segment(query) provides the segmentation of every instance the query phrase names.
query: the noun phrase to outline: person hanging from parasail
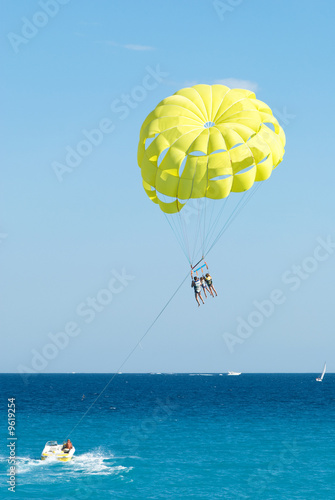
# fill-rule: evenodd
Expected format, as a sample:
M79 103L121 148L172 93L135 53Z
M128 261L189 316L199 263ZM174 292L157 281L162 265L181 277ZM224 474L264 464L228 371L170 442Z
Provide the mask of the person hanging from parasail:
M198 306L200 306L199 297L202 302L204 305L203 297L202 299L201 292L201 285L200 280L197 275L193 278L192 272L191 274L192 279L191 286L193 289L194 287L195 297L195 298L198 304Z
M208 288L213 298L214 296L213 291L215 294L216 297L217 295L217 293L213 285L213 283L211 275L208 273L206 273L206 275L204 277L205 280Z
M213 297L213 293L212 292L207 286L204 276L203 276L199 278L201 279L200 280L201 286L204 292L205 297L207 298L207 294L206 291L208 291Z

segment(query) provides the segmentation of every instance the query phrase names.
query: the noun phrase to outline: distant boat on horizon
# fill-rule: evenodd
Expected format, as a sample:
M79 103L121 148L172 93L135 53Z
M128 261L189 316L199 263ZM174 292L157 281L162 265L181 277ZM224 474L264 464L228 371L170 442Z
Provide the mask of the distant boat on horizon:
M229 371L227 375L230 376L236 376L241 375L241 372L237 372Z
M326 371L326 363L325 361L324 367L322 373L320 377L316 378L316 381L321 382L322 382Z

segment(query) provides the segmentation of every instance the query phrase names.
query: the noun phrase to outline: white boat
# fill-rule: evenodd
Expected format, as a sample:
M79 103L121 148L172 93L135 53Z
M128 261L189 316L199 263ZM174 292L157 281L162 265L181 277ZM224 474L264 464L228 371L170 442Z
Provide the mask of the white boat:
M72 459L75 452L75 448L73 446L71 449L63 448L63 445L57 443L57 441L48 441L45 446L42 452L41 459L42 460L53 458L60 461L66 462Z
M323 379L326 371L326 364L325 362L324 367L322 373L320 377L316 378L316 381L321 382L322 382Z
M229 371L228 374L230 376L236 376L241 375L241 372L235 372Z

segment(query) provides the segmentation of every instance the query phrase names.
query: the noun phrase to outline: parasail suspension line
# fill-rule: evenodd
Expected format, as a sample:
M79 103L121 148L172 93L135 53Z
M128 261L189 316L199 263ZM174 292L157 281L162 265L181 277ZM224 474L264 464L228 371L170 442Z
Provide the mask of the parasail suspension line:
M117 372L113 375L105 386L77 423L71 430L67 436L66 440L81 423L111 383L117 375L118 373L135 351L152 328L168 306L184 283L189 277L189 272L187 274L180 284L171 296L158 314L149 326L145 332L130 352L126 357L117 370Z
M235 219L241 211L247 204L261 186L260 182L251 193L249 192L247 197L245 197L245 196L247 192L244 193L244 195L239 202L225 223L217 236L207 252L207 255L217 243L224 233Z

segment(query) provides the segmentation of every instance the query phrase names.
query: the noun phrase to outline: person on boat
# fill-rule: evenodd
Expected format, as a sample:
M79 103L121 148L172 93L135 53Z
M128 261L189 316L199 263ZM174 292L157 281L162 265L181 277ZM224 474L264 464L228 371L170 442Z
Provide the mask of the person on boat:
M72 443L71 443L70 439L66 439L68 440L63 444L62 451L63 449L65 453L68 453L73 447Z
M195 288L194 289L195 294L195 298L198 304L198 306L200 306L199 297L202 302L204 305L204 302L201 295L201 284L199 279L196 275L193 279L193 275L192 277L192 280L191 287Z
M205 297L207 298L206 289L212 296L212 291L209 289L208 289L205 278L204 277L203 275L201 278L200 276L200 283L202 288L204 292Z
M208 273L206 273L205 278L206 283L208 288L212 295L213 298L214 296L213 291L217 297L217 293L213 285L213 283L211 275Z

